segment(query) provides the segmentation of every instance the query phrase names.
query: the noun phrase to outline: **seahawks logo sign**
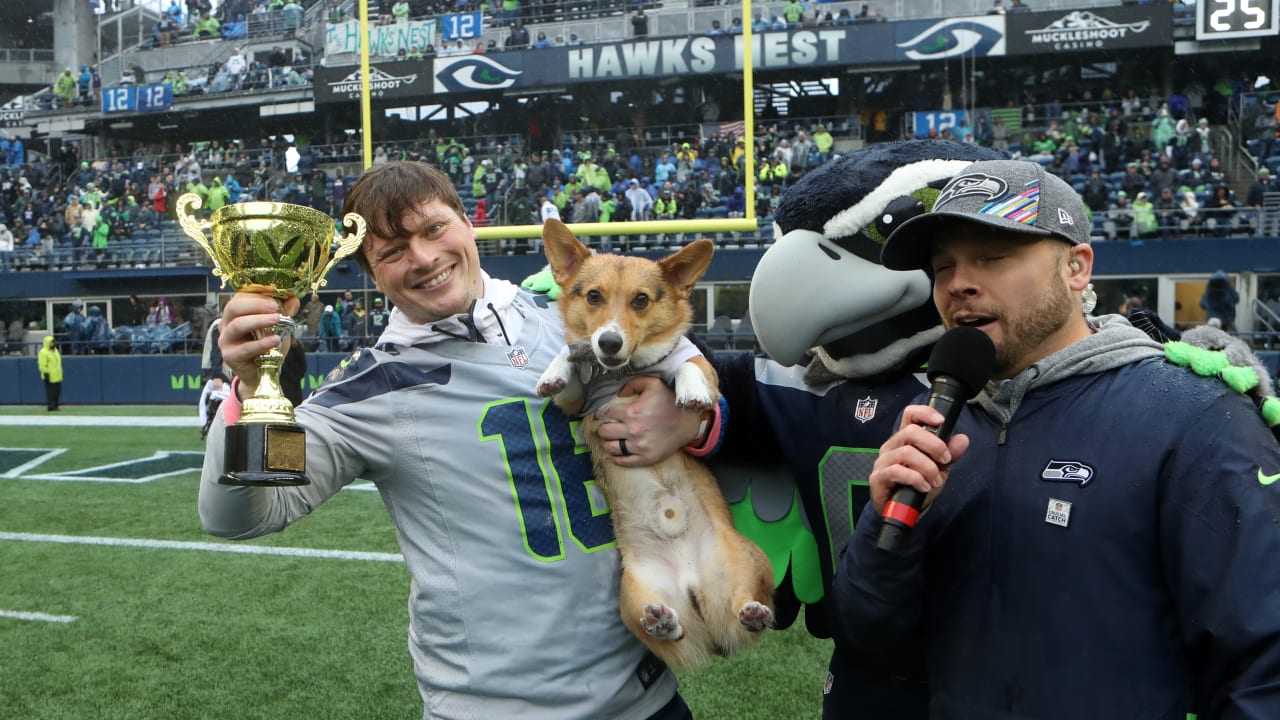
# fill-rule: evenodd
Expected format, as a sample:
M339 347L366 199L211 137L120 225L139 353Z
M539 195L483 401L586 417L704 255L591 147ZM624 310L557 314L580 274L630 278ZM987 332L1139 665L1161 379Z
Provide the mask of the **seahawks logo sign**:
M435 65L434 89L436 93L473 91L480 90L498 90L512 87L523 73L519 70L511 68L490 58L478 55L471 55L453 58L437 58Z
M906 58L913 60L935 60L965 55L981 57L1005 55L1005 16L991 16L948 19L934 23L907 40L896 44Z

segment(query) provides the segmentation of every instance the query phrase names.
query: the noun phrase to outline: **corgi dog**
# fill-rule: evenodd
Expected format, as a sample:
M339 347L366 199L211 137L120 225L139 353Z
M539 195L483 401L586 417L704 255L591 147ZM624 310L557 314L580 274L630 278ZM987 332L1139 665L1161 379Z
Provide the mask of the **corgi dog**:
M629 377L642 374L660 375L674 385L678 406L688 409L711 409L718 401L717 373L686 336L693 316L688 294L709 265L714 247L709 240L699 240L659 261L609 254L593 255L562 222L549 218L543 228L545 254L562 293L559 301L569 345L538 380L537 393L552 397L569 416L585 411L582 428L592 455L596 479L608 502L622 563L620 610L623 623L656 655L675 669L693 668L750 644L773 620L773 570L762 550L735 529L729 509L712 474L699 462L681 451L650 467L629 468L613 465L603 445L595 412L606 403L631 401L613 397Z

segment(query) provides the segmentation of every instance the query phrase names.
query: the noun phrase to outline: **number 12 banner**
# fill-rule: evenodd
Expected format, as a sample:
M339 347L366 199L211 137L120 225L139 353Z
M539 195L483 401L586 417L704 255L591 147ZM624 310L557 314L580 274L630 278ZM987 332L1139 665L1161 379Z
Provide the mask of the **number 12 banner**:
M138 86L125 85L103 88L101 112L108 113L134 112L139 111L145 112L165 110L171 106L173 99L172 86L168 84L150 84Z

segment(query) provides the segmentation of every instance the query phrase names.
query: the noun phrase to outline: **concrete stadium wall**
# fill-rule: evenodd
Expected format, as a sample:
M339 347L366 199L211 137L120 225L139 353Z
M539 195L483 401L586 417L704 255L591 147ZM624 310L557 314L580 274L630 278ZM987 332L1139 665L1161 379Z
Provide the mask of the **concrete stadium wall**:
M195 411L202 387L199 355L123 355L119 356L63 356L64 377L61 399L63 405L132 404L190 404ZM45 403L44 387L39 375L36 359L32 358L0 358L0 377L7 381L0 383L0 405L41 405ZM318 353L307 355L308 371L304 382L304 394L318 387L323 379L346 355L339 353Z
M129 356L63 356L64 378L61 401L65 405L134 404L187 404L192 406L194 415L201 390L200 355L159 355ZM7 381L0 383L0 405L41 405L45 403L43 384L40 379L35 358L0 358L0 377ZM341 353L312 353L307 356L308 371L303 383L304 396L319 386L323 379L346 355ZM1280 351L1259 352L1273 378L1280 376Z

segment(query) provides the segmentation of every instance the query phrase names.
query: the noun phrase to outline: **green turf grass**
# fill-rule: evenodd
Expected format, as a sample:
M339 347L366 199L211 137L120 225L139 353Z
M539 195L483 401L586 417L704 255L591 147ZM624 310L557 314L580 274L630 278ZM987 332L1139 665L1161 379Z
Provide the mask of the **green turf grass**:
M0 610L78 616L69 625L0 618L0 718L171 720L175 718L417 718L422 714L406 644L408 576L403 564L0 540ZM0 532L215 542L201 531L196 511L196 472L136 484L0 479ZM699 720L788 720L818 717L830 643L806 636L802 618L791 630L766 633L757 647L693 673L681 673L682 691ZM0 426L0 448L68 448L25 475L63 473L151 456L156 450L197 451L202 449L198 428L83 428ZM347 490L290 529L246 544L396 553L394 533L377 493ZM135 407L119 414L168 414L165 410Z

